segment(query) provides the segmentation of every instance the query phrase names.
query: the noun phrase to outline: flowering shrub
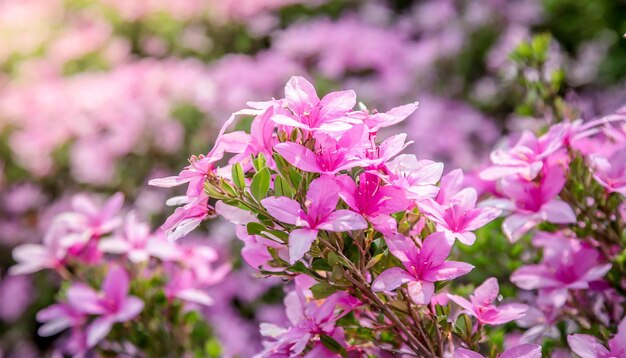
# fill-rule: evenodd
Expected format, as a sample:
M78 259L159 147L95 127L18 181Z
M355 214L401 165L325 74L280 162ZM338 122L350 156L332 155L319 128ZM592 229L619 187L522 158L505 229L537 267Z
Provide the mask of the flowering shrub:
M444 284L471 271L473 265L447 259L456 240L470 246L476 238L472 232L498 217L500 209L476 207L477 193L475 189L462 186L462 173L456 169L442 178L443 164L400 153L409 143L403 133L379 142L375 139L379 130L402 121L417 108L417 103L394 108L386 112L355 110L356 96L353 91L332 92L320 99L312 85L303 77L293 77L285 86L285 98L249 104L253 108L236 112L222 129L214 147L206 156L192 157L190 164L178 176L153 180L150 184L159 186L188 185L185 196L175 200L181 204L163 227L173 239L187 233L208 217L219 215L241 227L238 231L244 242L243 258L264 275L295 279L296 284L285 300L291 325L285 328L266 324L261 327L268 340L262 356L377 354L381 352L412 352L418 355L439 355L459 347L477 349L484 325L500 325L522 317L528 306L512 303L497 307L493 303L498 294L497 280L490 279L473 294L470 302L459 296L448 295L458 308L445 303L448 299L442 289ZM239 115L254 115L250 134L238 131L225 133L227 127ZM233 156L220 166L227 153Z
M39 311L36 318L42 324L37 332L42 336L50 336L67 331L57 348L60 353L82 355L96 348L103 353L138 352L157 355L164 350L174 353L193 352L209 355L215 348L210 346L211 330L195 311L201 307L212 304L213 299L202 289L220 282L230 269L230 263L219 264L217 251L207 246L185 243L172 243L160 232L151 232L148 225L138 220L134 211L122 215L123 196L118 193L101 205L85 195L76 195L72 201L72 210L58 215L54 218L46 234L43 244L24 244L14 249L13 256L17 263L9 272L15 275L26 274L51 269L62 282L56 303Z
M0 222L0 356L30 357L49 355L182 355L240 357L259 355L326 355L557 356L620 356L624 311L624 129L623 52L623 8L613 1L575 2L564 0L471 1L453 0L414 1L260 0L232 1L5 0L0 5ZM152 181L168 188L187 182L187 192L143 187L148 180L173 173L185 157L213 146L208 155L192 157L188 167L178 176ZM112 197L108 205L85 204L84 195L93 191ZM168 205L179 206L160 229L149 230L169 212L161 203L172 193ZM314 79L319 96L303 78L293 79L283 97L282 86L295 73ZM354 89L367 107L390 108L399 103L411 103L383 113L356 103L354 92L337 89ZM248 101L256 101L233 117L214 140L225 119ZM132 203L119 215L119 191ZM215 264L217 271L214 282L205 280ZM490 163L484 163L495 143ZM207 226L202 221L220 215Z

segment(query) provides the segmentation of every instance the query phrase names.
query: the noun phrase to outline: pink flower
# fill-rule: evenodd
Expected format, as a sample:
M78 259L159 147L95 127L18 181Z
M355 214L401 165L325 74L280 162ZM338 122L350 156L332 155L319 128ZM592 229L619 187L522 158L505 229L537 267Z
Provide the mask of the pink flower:
M338 232L363 229L367 228L367 223L363 217L358 214L348 210L335 210L339 199L339 187L331 177L323 176L311 182L308 190L304 210L297 201L286 197L271 197L263 199L261 203L265 208L276 220L302 228L292 230L289 236L289 256L292 263L302 258L316 238L319 230Z
M273 115L272 119L276 124L311 131L334 132L342 132L351 128L353 124L361 123L357 120L351 120L346 116L356 104L356 94L353 90L345 91L331 92L325 96L320 100L312 84L303 77L297 76L293 76L289 81L285 87L285 100L288 108L292 113L288 115L280 114Z
M244 246L241 252L242 258L252 267L256 269L261 269L267 271L279 271L283 269L268 265L268 262L273 260L271 253L267 250L270 248L277 251L280 256L288 260L288 253L283 250L284 246L283 244L269 239L259 235L249 235L245 226L237 226L236 231L237 237L244 242Z
M596 249L575 239L561 239L558 247L554 243L544 250L544 259L541 264L523 266L511 274L511 281L519 287L526 290L540 289L540 300L547 304L559 307L566 303L568 296L568 291L574 289L588 289L590 282L599 280L611 269L611 264L602 262ZM553 241L558 240L554 236Z
M291 357L300 356L307 346L309 342L315 339L320 335L326 335L334 338L340 343L345 341L342 328L335 327L337 321L350 312L354 308L360 305L360 301L344 292L335 293L325 299L321 303L309 300L297 286L295 291L290 292L285 299L286 312L291 325L288 329L266 323L261 324L261 333L273 340L266 345L266 349L257 356L262 357L282 357L287 356ZM314 350L320 350L320 342L316 340ZM310 357L327 356L323 355L310 355Z
M126 217L123 235L115 235L111 237L100 240L99 245L100 250L107 253L120 254L125 254L131 262L136 263L148 261L151 256L159 258L163 260L168 260L176 254L176 247L162 236L158 234L151 234L148 224L139 222L135 213L131 213Z
M137 297L128 295L129 287L129 277L125 270L116 266L110 268L102 286L102 292L98 292L91 288L83 284L76 284L70 287L67 292L68 303L79 312L98 316L89 326L87 330L87 346L92 347L105 338L111 329L114 323L129 321L138 315L142 310L144 306L144 302Z
M343 170L347 170L359 166L366 166L370 164L371 160L365 158L364 145L367 140L367 133L363 125L358 125L347 131L338 139L325 134L319 134L315 136L315 152L314 152L302 145L292 142L286 142L278 144L273 148L288 162L299 169L308 172L327 174L335 174Z
M451 198L451 203L442 205L438 204L435 200L427 199L419 203L419 207L425 214L428 218L437 224L437 231L443 231L448 239L451 243L456 239L467 245L472 245L476 238L475 234L472 232L488 223L497 217L501 211L495 208L476 208L477 194L473 188L468 188L461 191Z
M563 148L563 143L566 132L564 129L556 133L551 132L537 139L530 131L524 131L515 146L507 150L498 149L491 153L491 160L493 165L483 170L480 174L481 179L486 180L494 180L510 176L519 176L524 179L528 180L532 180L539 174L549 157Z
M362 173L359 177L359 182L358 187L355 183L349 176L345 175L341 176L336 179L341 188L339 195L348 206L354 211L364 216L372 225L376 230L388 235L397 232L396 221L389 215L405 210L410 206L410 202L406 199L404 191L396 187L389 185L384 185L380 178L376 175L371 173Z
M598 183L599 183L610 192L616 192L626 197L626 148L617 151L607 158L601 156L595 155L590 156L591 164L594 177Z
M45 234L43 241L43 245L35 244L24 244L17 247L12 251L13 259L18 263L11 267L9 271L13 275L33 273L45 269L58 269L64 266L68 251L69 246L78 240L75 234L68 233L68 227L56 219Z
M72 199L72 206L73 212L67 213L61 216L60 220L67 222L74 230L83 232L86 239L93 237L99 237L112 231L121 224L121 219L118 215L122 208L124 202L124 198L123 194L118 192L105 202L101 208L90 198L83 194L76 195Z
M504 220L502 228L505 234L511 241L515 241L541 222L546 221L557 224L568 224L576 222L576 215L570 206L565 202L557 198L564 186L566 180L564 170L557 165L545 169L537 181L527 181L523 179L506 178L502 181L501 190L509 199L493 199L484 201L483 206L493 206L514 212Z
M483 284L476 288L474 292L470 297L470 301L460 296L449 294L448 297L454 302L459 305L464 309L462 312L475 317L483 324L490 325L500 325L523 317L528 308L527 305L515 303L501 305L497 307L493 304L497 297L499 292L498 281L494 278L489 278Z
M536 344L521 344L506 350L502 353L497 355L497 358L542 358L542 353L541 346ZM462 348L457 348L454 353L453 358L484 358L484 356L480 354L470 350Z
M37 331L40 336L47 337L55 335L68 328L72 327L76 328L82 326L86 320L86 316L77 310L72 305L61 303L54 304L38 312L36 317L38 322L43 323L41 327Z
M418 108L419 102L414 102L409 104L404 105L393 108L387 112L378 112L374 110L371 114L368 110L352 112L349 116L352 118L358 118L366 125L370 133L377 133L380 129L394 125L401 122L414 113L417 108Z
M573 352L582 358L621 358L626 357L626 318L620 324L616 335L608 341L608 350L596 337L585 334L574 334L567 337L568 342Z
M418 304L428 304L434 292L434 282L454 279L467 273L473 269L472 265L466 263L454 261L446 261L451 249L451 245L446 239L442 233L433 233L426 238L419 250L411 240L400 234L385 238L390 252L402 262L404 268L394 267L386 270L379 275L372 284L372 290L390 292L407 283L408 292L413 301Z
M388 174L387 180L394 185L405 190L409 199L422 200L425 198L432 198L436 196L439 190L436 184L441 177L443 170L443 164L427 160L422 160L418 161L414 155L400 155L393 160L387 163L386 167Z

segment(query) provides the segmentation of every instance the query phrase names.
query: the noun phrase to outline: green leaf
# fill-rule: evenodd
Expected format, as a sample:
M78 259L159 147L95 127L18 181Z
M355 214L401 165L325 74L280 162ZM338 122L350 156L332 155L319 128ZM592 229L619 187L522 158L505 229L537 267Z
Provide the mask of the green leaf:
M321 335L320 338L321 343L328 349L335 353L340 354L343 358L347 358L347 353L341 344L339 344L336 340L329 336L325 335Z
M240 163L236 163L236 164L232 166L232 176L234 184L239 188L242 189L245 187L245 179L243 169Z
M263 153L259 153L257 157L255 158L253 158L252 163L256 171L258 172L262 170L266 167L266 159Z
M285 179L281 176L277 176L274 181L274 187L275 195L278 196L285 196L291 198L293 198L295 193L294 191L286 179Z
M255 222L251 222L247 224L247 230L249 235L260 235L262 231L266 230L265 226L259 223Z
M256 200L260 202L260 200L266 197L269 190L270 184L270 170L266 167L260 171L255 174L253 178L250 186L250 190L252 195Z
M325 271L332 271L332 265L331 267L326 259L314 259L311 266L314 270Z
M325 282L320 282L320 283L313 285L310 289L315 299L322 299L326 298L334 293L338 291L339 290L335 287Z

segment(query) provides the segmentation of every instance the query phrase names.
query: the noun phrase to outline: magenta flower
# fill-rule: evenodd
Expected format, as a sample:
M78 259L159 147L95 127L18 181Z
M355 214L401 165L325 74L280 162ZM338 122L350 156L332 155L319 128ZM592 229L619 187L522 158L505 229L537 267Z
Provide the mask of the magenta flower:
M470 301L460 296L456 295L448 294L449 298L464 309L462 312L470 315L476 317L481 324L492 325L500 325L523 317L528 308L527 305L515 303L501 305L497 307L493 304L499 293L498 281L494 278L488 278L485 282L475 289L474 293L470 297Z
M467 245L472 245L476 238L475 234L472 232L488 223L500 215L501 210L494 208L476 208L477 194L475 190L470 187L461 191L451 198L451 203L442 205L431 199L426 199L418 204L419 207L429 219L436 223L438 231L444 232L448 240L452 243L456 239Z
M289 163L299 169L308 172L327 174L335 174L341 171L353 168L359 166L368 166L372 161L364 157L363 143L367 142L367 133L363 125L358 125L347 131L338 139L325 134L319 134L315 136L316 141L315 144L316 150L314 152L302 145L292 142L286 142L275 145L274 150L280 154Z
M274 260L267 248L271 248L275 250L281 258L288 260L288 253L283 244L279 242L271 240L260 235L249 235L245 226L237 226L236 233L238 238L243 241L244 245L241 251L242 258L252 267L256 269L261 269L267 271L279 271L283 269L268 265L268 262Z
M389 215L405 210L410 206L410 202L405 198L405 192L399 188L389 185L384 185L380 178L376 175L371 173L362 173L359 177L359 182L358 187L352 179L352 178L346 175L341 176L336 179L341 188L339 195L348 206L354 211L364 216L372 225L377 230L384 234L389 235L394 234L397 230L396 220Z
M81 313L99 316L89 326L87 330L87 346L92 347L105 338L115 323L129 321L138 315L142 310L144 306L144 302L137 297L128 295L129 287L129 277L125 270L116 266L110 268L102 286L102 292L98 292L91 288L83 284L75 284L68 289L67 294L68 304Z
M616 192L626 197L626 148L617 151L607 158L601 156L593 155L590 158L594 176L597 182L607 189L610 192Z
M610 270L611 264L602 262L596 249L573 239L565 240L566 247L549 247L544 250L546 254L542 263L534 265L527 265L520 268L511 275L511 281L520 288L527 290L539 289L540 299L547 304L559 307L566 303L568 296L568 290L575 289L588 289L591 282L599 280ZM559 250L553 253L549 250Z
M340 132L345 131L351 128L353 124L361 123L361 121L355 120L351 120L346 115L352 110L356 103L356 94L353 90L345 91L331 92L325 96L320 100L313 85L303 77L297 76L293 76L289 81L285 87L285 100L288 108L292 113L287 115L283 114L277 114L272 116L272 120L277 124L290 127L303 129L307 131Z
M409 295L416 304L428 304L434 292L434 282L454 279L467 273L473 269L472 265L466 263L454 261L446 261L451 249L451 244L446 239L442 233L433 233L426 238L419 250L411 240L400 234L385 238L390 252L402 262L404 268L394 267L386 270L379 275L372 284L372 290L390 292L407 283Z
M585 334L575 334L567 336L568 343L574 353L575 353L582 358L621 358L626 357L626 318L620 324L616 335L608 341L608 350L596 337Z
M308 189L304 211L296 200L285 197L270 197L263 199L261 203L274 218L285 223L297 226L302 228L292 230L289 236L289 256L292 263L302 258L316 238L319 230L338 232L363 229L367 228L367 223L361 215L348 210L335 210L339 199L339 187L331 177L322 176L311 183Z
M506 236L513 242L517 240L527 232L541 222L546 221L557 224L568 224L576 222L576 215L570 206L565 202L557 198L565 184L566 179L563 169L559 166L553 166L545 169L538 181L528 181L521 179L505 178L501 184L501 191L510 199L496 199L486 200L483 205L497 207L514 212L504 220L502 228Z
M491 153L491 160L493 164L489 167L483 170L480 174L481 179L486 180L494 180L510 176L514 176L518 175L525 180L533 180L542 170L545 162L549 160L552 155L563 148L564 137L567 133L565 129L557 132L550 132L540 138L536 138L530 131L524 131L515 146L507 150L498 149Z
M107 253L120 254L125 254L132 263L146 262L151 257L155 257L164 260L168 260L176 255L176 246L167 240L161 235L157 233L152 234L147 224L139 222L135 213L130 213L127 217L122 235L115 235L111 237L100 240L99 245L100 250Z
M502 353L495 356L498 358L542 358L542 350L540 345L534 344L521 344L506 350ZM454 353L453 358L484 358L484 356L480 354L470 350L462 348L457 348Z

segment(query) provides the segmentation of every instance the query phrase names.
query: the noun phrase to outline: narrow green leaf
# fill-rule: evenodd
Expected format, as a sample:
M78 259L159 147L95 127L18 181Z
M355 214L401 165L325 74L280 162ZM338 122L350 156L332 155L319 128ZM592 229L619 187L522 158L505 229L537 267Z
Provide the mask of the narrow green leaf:
M325 335L321 335L320 338L321 343L328 349L335 353L340 354L343 358L347 358L348 356L346 351L343 346L336 341L336 340L329 336Z
M243 169L240 163L236 163L236 164L232 166L232 176L234 184L239 188L242 189L245 187L245 179Z

